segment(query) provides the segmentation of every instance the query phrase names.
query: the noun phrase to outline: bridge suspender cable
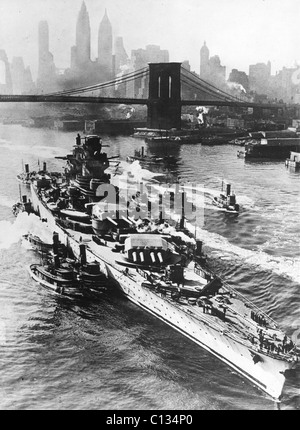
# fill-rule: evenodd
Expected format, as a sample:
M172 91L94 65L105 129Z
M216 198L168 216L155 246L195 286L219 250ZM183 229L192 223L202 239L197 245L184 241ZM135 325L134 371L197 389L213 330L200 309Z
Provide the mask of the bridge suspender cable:
M212 84L208 82L205 81L193 73L186 69L182 67L182 73L183 75L188 73L189 75L190 73L191 77L187 76L184 76L188 79L193 79L195 83L199 83L200 86L201 84L211 88L213 92L214 91L217 91L220 95L221 93L225 96L234 101L240 101L237 97L233 96L230 94L218 88Z
M99 90L99 89L106 88L113 86L117 84L121 85L122 84L138 78L140 78L149 74L148 68L144 67L146 68L144 68L116 78L110 81L108 81L90 86L77 88L78 89L66 90L62 91L53 93L46 94L47 96L58 95L64 95L80 93Z
M183 78L182 77L181 81L188 86L189 89L193 89L195 91L202 92L215 97L220 100L224 100L224 96L221 94L217 93L217 92L199 85L195 84L191 81L188 81ZM226 97L228 101L229 98L230 97ZM234 101L236 101L235 99Z

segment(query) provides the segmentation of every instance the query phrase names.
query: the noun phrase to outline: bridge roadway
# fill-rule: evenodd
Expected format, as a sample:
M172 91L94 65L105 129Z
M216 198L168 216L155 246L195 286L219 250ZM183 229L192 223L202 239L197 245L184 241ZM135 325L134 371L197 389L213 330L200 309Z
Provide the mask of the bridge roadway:
M81 103L110 104L147 105L157 101L155 100L140 98L112 98L108 97L86 96L51 95L0 95L0 103L5 102L31 102L48 103ZM249 107L265 109L277 109L287 107L283 104L272 104L252 103L243 101L221 100L182 100L180 102L182 106L218 106L241 107Z

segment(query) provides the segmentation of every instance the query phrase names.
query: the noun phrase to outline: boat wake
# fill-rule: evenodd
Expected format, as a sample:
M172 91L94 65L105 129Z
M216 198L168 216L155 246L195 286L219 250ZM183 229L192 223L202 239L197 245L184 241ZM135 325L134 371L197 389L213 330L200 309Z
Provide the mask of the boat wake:
M9 142L0 140L0 144L1 148L8 149L8 150L24 154L30 154L30 155L34 154L39 157L47 159L49 158L53 158L57 156L63 156L65 155L65 151L63 148L59 147L50 147L38 145L31 146L25 145L19 145L13 144Z
M38 235L43 241L51 243L52 239L52 233L47 227L36 215L32 214L27 215L26 211L18 214L17 218L12 222L5 220L0 221L0 249L8 249L12 245L18 242L22 239L22 236L28 233L32 233L34 235Z
M261 269L272 272L276 274L300 283L300 257L292 258L281 256L273 256L262 250L249 250L230 243L226 238L216 233L210 232L201 228L197 227L196 232L197 238L202 240L204 244L219 252L220 258L229 260L236 259L250 266L255 266ZM140 168L138 161L131 164L125 163L123 167L125 171L128 169L137 181L142 179L144 183L147 176L150 184L153 178L156 174ZM243 205L249 206L255 208L254 200L246 196L239 196L239 202ZM219 191L199 186L196 186L197 191L203 191L208 194L214 194L219 195ZM191 233L195 234L195 225L186 222L186 226ZM192 183L186 187L190 186L192 191ZM214 205L209 205L210 210ZM223 210L216 207L215 210ZM159 185L154 185L159 189ZM163 185L160 190L164 190ZM134 175L137 171L138 176ZM207 202L204 202L204 208ZM217 258L218 254L214 253ZM143 171L142 175L139 173ZM176 221L178 216L176 215Z
M214 252L214 257L231 260L233 259L243 260L244 263L250 266L255 266L265 270L270 271L276 274L290 279L300 284L300 258L289 258L281 256L277 257L270 255L265 252L256 250L254 251L245 249L230 243L226 238L216 233L209 232L200 228L197 228L197 237L202 240L204 244L215 250L219 251L219 254ZM195 232L195 227L191 224L187 224L188 229L192 232Z

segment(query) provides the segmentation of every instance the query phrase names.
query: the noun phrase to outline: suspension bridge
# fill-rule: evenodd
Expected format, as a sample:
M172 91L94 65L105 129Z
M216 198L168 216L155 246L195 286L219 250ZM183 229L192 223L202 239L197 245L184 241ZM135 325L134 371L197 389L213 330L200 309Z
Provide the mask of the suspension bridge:
M181 106L227 106L237 108L252 108L260 111L264 109L277 110L286 107L281 104L270 104L254 103L240 97L235 96L202 79L196 74L186 69L179 63L150 63L147 67L128 73L106 82L93 85L46 94L32 95L0 95L0 102L76 103L118 104L137 105L146 105L148 109L148 127L153 128L159 128L163 123L165 128L181 128ZM134 97L128 97L127 94L134 95Z

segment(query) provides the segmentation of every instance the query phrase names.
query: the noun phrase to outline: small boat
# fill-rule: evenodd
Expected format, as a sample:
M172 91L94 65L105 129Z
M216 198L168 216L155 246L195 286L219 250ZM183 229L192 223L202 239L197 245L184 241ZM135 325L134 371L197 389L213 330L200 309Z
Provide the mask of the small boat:
M245 151L239 150L237 152L237 157L240 158L245 158Z
M28 268L28 272L33 279L41 285L55 292L55 293L72 297L83 297L92 291L101 291L106 288L106 276L100 270L99 263L95 262L88 263L86 257L85 244L80 244L80 261L68 258L60 258L59 253L59 244L58 233L53 233L53 257L42 264L31 264Z
M285 164L286 167L292 169L290 170L299 171L300 169L300 152L296 152L292 151L290 153L290 157L286 159Z
M23 239L28 242L32 249L42 254L49 254L51 253L53 249L53 245L52 243L43 241L40 237L31 233L26 233L28 234L23 235ZM66 248L63 244L59 243L58 246L58 251L60 256L66 255Z
M141 151L137 150L135 150L135 152L133 156L127 156L126 161L131 162L133 162L137 160L142 163L150 164L165 163L175 164L178 160L174 156L170 155L166 155L158 157L159 156L149 156L144 154L144 147L142 147Z
M224 182L223 180L222 183L222 191L219 196L215 196L211 202L220 208L223 209L227 212L234 213L238 213L239 211L239 204L236 203L236 198L235 194L231 191L231 184L227 183L225 184L226 186L226 193L223 192Z

